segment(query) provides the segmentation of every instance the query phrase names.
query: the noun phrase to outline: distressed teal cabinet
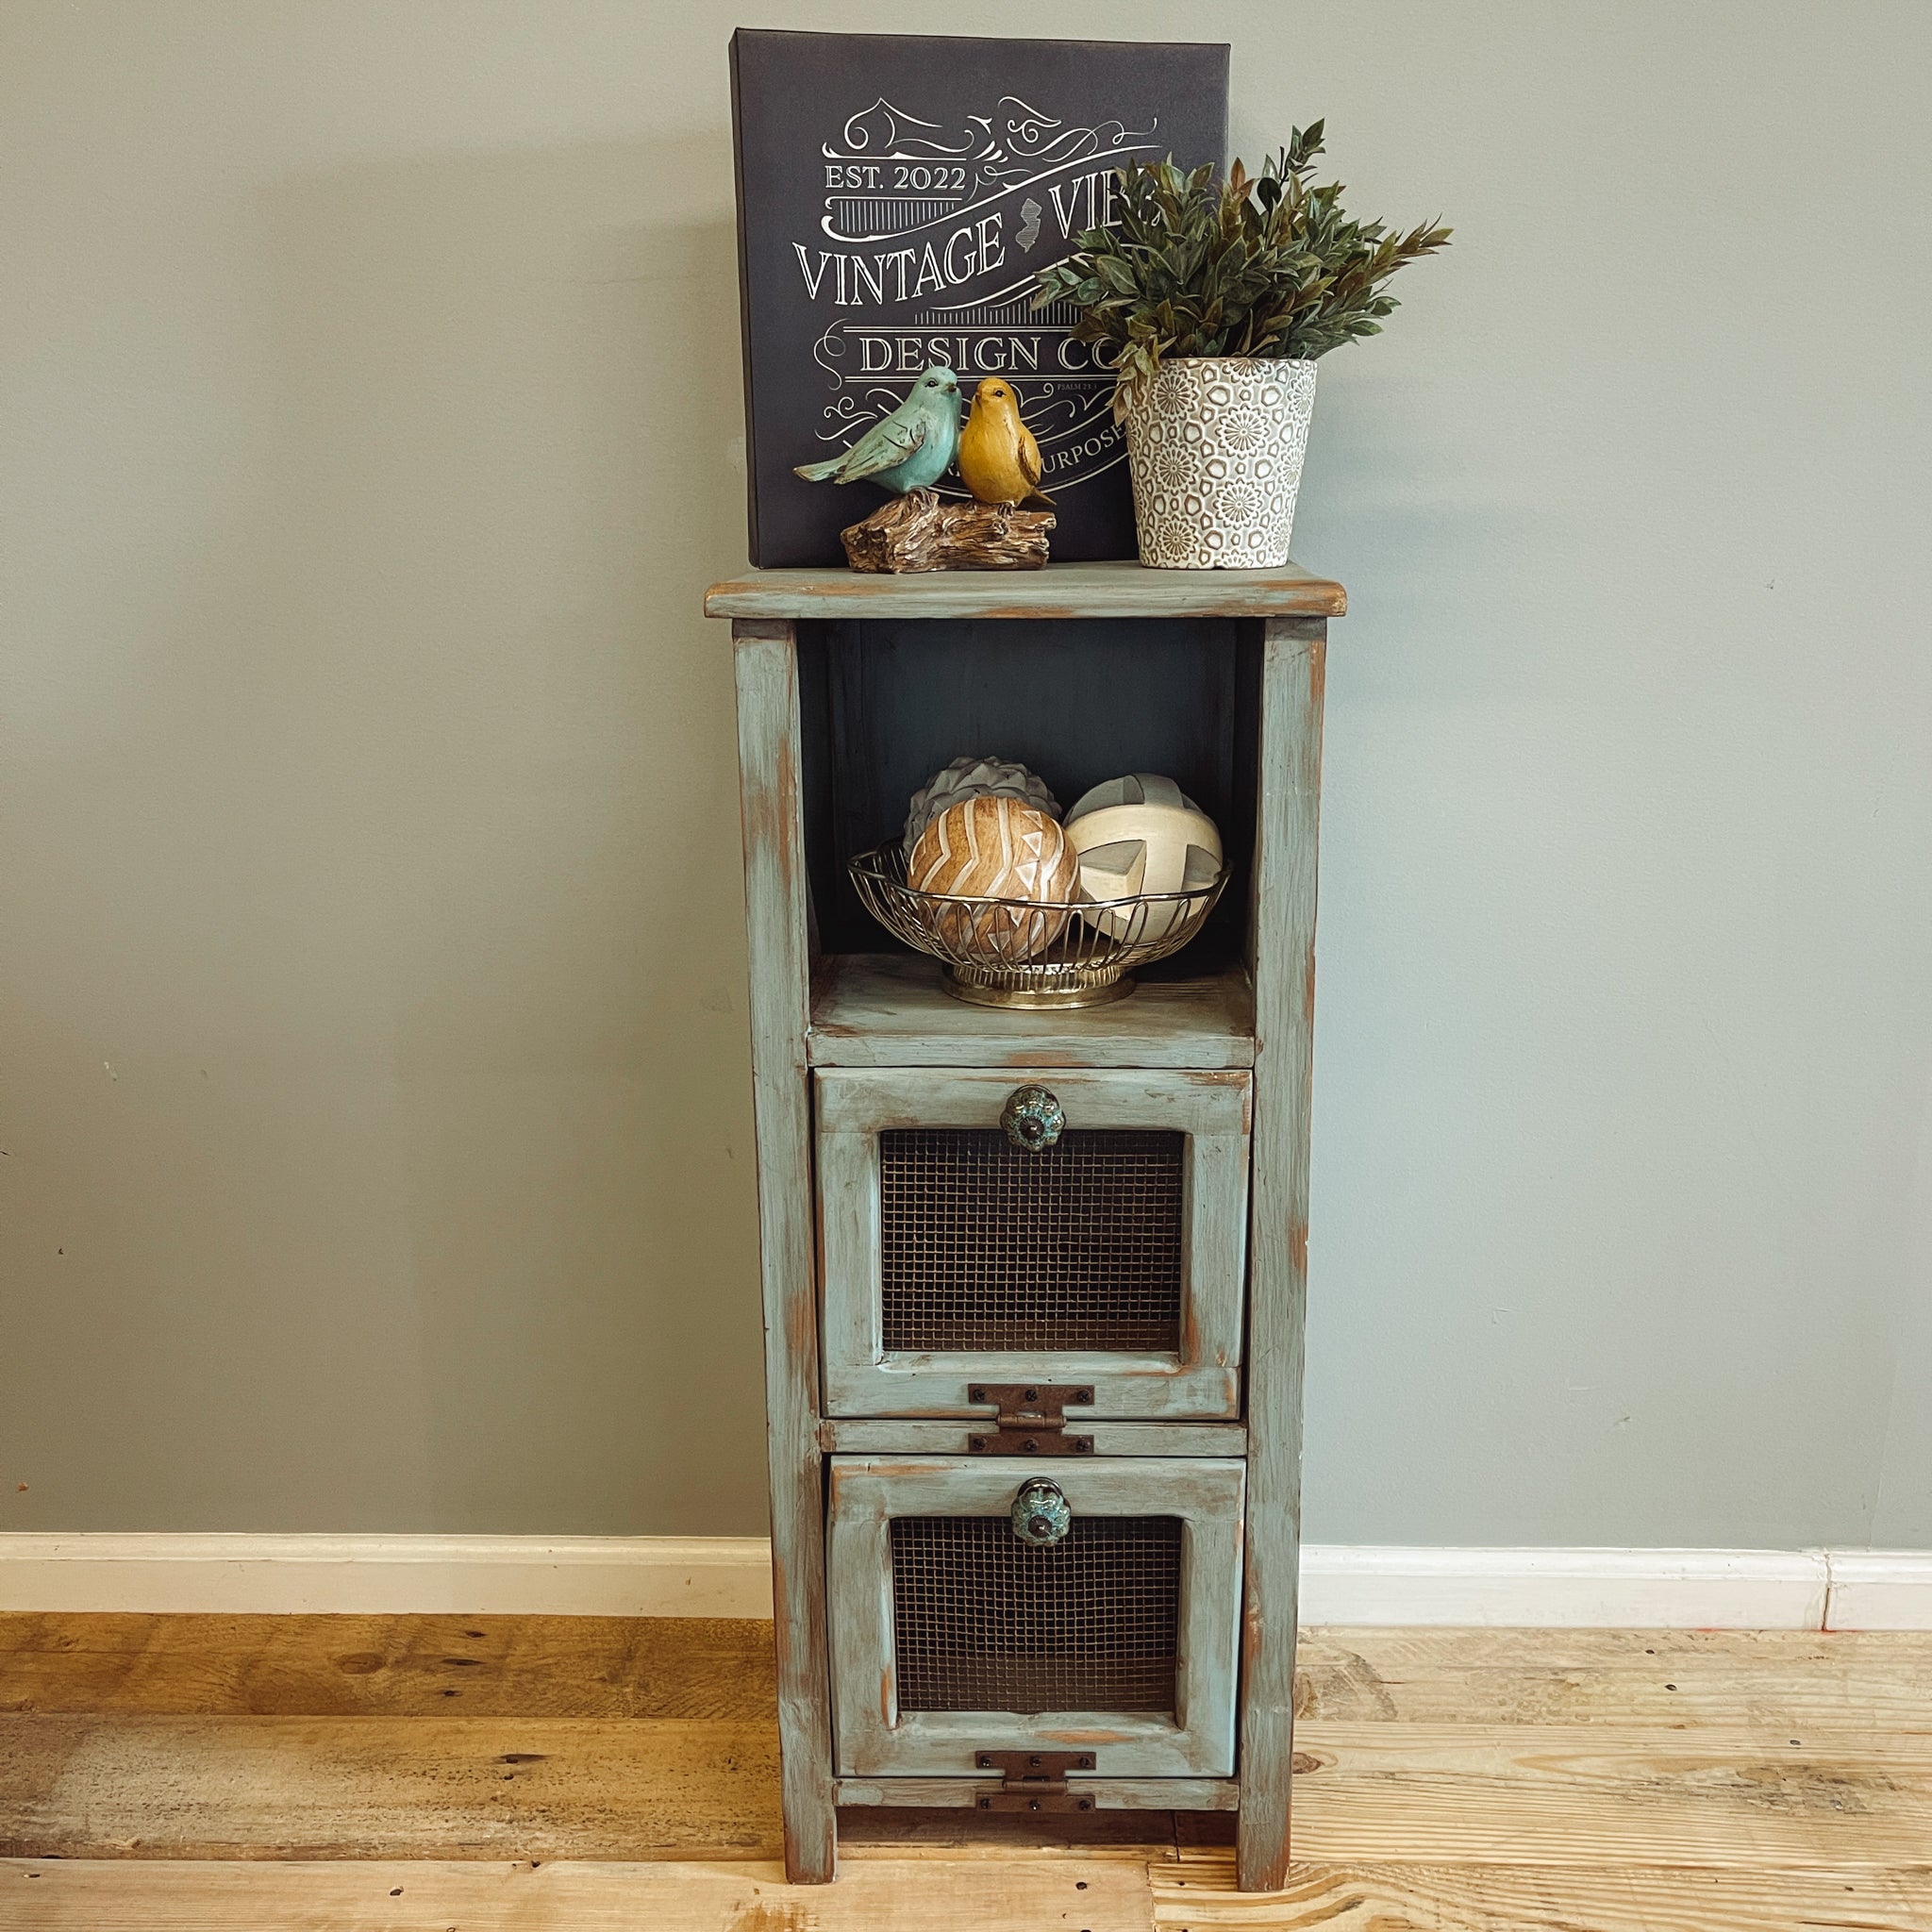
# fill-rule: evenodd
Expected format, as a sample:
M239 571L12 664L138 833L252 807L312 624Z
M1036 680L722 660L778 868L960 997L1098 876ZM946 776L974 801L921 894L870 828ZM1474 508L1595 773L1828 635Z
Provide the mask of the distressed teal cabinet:
M1289 1857L1320 724L1325 620L1345 608L1341 587L1299 571L1182 573L1121 563L896 578L807 571L758 573L711 589L707 612L732 620L737 678L765 1326L777 1656L788 1871L798 1881L834 1876L839 1807L932 1806L1003 1811L1234 1810L1243 1888L1278 1885ZM1128 770L1169 774L1217 820L1236 878L1201 937L1116 1004L1059 1013L972 1008L945 995L937 965L896 947L857 901L843 861L895 833L913 789L966 750L1024 759L1065 798ZM1025 1135L1059 1135L1044 1161Z

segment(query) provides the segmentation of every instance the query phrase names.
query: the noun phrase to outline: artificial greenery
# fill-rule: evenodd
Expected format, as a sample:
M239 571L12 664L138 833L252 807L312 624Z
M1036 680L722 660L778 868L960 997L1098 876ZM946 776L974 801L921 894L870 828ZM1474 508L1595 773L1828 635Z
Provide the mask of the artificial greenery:
M1446 246L1452 230L1434 225L1396 235L1379 222L1355 222L1341 208L1341 183L1312 185L1313 161L1324 150L1324 122L1292 131L1291 142L1252 178L1238 158L1218 186L1211 167L1183 172L1171 161L1128 164L1120 171L1114 226L1082 231L1078 251L1040 273L1034 307L1065 300L1082 310L1073 335L1114 351L1116 416L1157 372L1163 356L1316 358L1347 341L1375 333L1397 304L1385 286L1402 265Z

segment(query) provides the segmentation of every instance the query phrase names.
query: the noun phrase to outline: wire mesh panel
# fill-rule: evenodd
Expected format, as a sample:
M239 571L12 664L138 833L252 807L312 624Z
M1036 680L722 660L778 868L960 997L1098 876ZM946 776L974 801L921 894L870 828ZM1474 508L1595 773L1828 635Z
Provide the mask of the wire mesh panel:
M1186 1138L1181 1132L1071 1130L1046 1151L1022 1151L997 1130L934 1127L883 1130L879 1137L882 1213L882 1338L887 1350L1028 1352L1069 1350L1173 1351L1180 1348Z
M1021 1542L1004 1516L895 1517L891 1523L894 1653L899 1707L904 1711L1150 1711L1173 1714L1175 1708L1183 1523L1178 1517L1076 1517L1063 1541L1042 1547Z

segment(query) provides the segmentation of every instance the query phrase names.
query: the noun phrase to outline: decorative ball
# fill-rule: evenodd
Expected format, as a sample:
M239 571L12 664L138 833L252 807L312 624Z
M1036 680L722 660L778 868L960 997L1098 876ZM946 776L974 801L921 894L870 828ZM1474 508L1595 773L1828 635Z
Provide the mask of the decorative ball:
M1096 901L1193 891L1210 886L1222 871L1224 854L1217 827L1171 778L1137 773L1104 783L1083 795L1068 814L1064 833L1077 857L1082 896ZM1173 900L1142 907L1084 909L1081 917L1114 939L1160 940L1191 915L1186 901Z
M1008 796L981 795L947 806L920 834L908 865L908 882L917 891L937 894L1034 902L1041 911L1015 907L944 907L934 909L935 931L961 958L1017 963L1035 957L1064 930L1068 914L1044 908L1070 905L1078 891L1077 864L1060 825L1046 813Z
M951 805L974 796L1001 796L1014 798L1058 821L1061 809L1047 786L1024 765L990 757L958 758L913 795L904 832L904 848L909 858L921 834L931 821Z

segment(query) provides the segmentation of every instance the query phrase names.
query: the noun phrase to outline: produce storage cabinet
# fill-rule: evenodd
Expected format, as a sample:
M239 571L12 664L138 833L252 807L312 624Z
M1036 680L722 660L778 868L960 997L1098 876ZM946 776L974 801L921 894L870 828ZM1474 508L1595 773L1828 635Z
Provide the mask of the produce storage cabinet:
M712 588L706 609L733 621L738 691L773 1510L774 1598L788 1869L796 1881L834 1875L839 1807L925 1806L1048 1813L1132 1808L1236 1811L1241 1885L1278 1885L1289 1857L1317 804L1324 620L1344 608L1341 587L1297 570L1184 573L1120 563L901 577L770 571ZM1024 759L1065 799L1127 771L1169 774L1218 824L1231 879L1199 936L1115 1003L1062 1011L983 1008L947 996L938 964L903 947L867 913L845 862L896 836L912 791L964 752Z

